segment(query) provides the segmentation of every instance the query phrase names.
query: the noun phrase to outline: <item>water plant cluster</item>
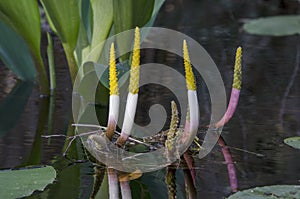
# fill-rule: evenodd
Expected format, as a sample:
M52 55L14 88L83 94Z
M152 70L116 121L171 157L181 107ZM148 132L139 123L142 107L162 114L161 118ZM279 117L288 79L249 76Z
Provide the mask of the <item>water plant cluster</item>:
M109 66L98 66L109 70L109 75L105 80L99 82L109 88L109 96L100 96L108 99L109 110L106 125L100 126L93 126L94 131L74 134L78 129L92 126L88 124L74 124L72 129L70 120L67 135L46 135L37 127L36 139L58 137L67 138L63 150L62 161L54 161L53 166L40 166L41 158L31 156L17 169L0 170L0 198L36 197L51 198L48 190L53 186L68 186L59 184L64 174L59 170L63 161L65 167L69 169L67 179L73 184L72 178L74 173L70 165L79 166L83 161L79 158L87 158L94 169L94 180L90 198L100 198L109 197L113 199L118 198L135 198L139 197L150 198L149 194L142 193L148 188L143 185L137 189L133 182L145 174L138 169L131 172L119 171L102 162L106 150L110 150L109 146L115 146L126 151L130 151L142 156L146 152L163 149L166 162L162 170L168 198L178 198L183 197L192 199L201 197L197 192L197 178L194 164L197 153L202 150L202 140L196 136L192 141L192 145L187 147L183 154L179 153L180 149L193 134L197 134L199 127L197 80L194 75L189 54L188 43L183 39L182 44L183 63L185 71L186 88L189 101L184 128L179 126L178 105L174 101L170 102L171 112L170 127L166 130L152 137L137 138L131 135L132 128L136 111L139 92L140 64L140 44L142 40L139 29L135 28L135 35L132 52L116 58L115 51L125 46L132 45L130 38L110 44L110 53L104 50L105 40L111 36L136 27L151 26L164 0L66 0L62 1L54 0L0 0L0 57L2 62L15 73L21 83L17 84L13 90L12 95L1 101L0 110L8 104L13 104L15 109L15 115L4 118L5 124L0 131L0 136L4 135L13 125L23 110L26 102L16 103L13 94L21 91L24 98L28 100L32 87L28 89L27 84L33 84L38 86L41 99L50 97L49 115L51 116L51 100L54 100L56 87L55 60L53 49L53 38L58 36L67 60L70 79L74 83L77 77L83 77L80 68L86 64L93 63L99 63L103 57L109 54ZM228 198L300 198L300 185L274 185L239 191L238 180L234 160L224 139L220 136L217 143L220 147L227 167L228 177L227 181L233 194ZM242 28L249 33L259 35L284 36L300 33L299 23L300 19L298 15L291 16L277 16L248 21ZM228 107L222 118L212 126L216 131L207 131L207 125L204 131L219 136L219 129L228 123L232 117L238 104L242 82L242 48L238 46L236 53L232 87ZM117 128L120 106L119 89L123 84L118 77L121 72L119 65L126 71L130 71L127 101L123 125L119 132ZM43 25L50 25L47 34L47 60L41 49L41 39L43 35ZM284 143L296 149L300 148L300 138L296 136L284 139ZM184 181L184 191L179 191L178 180ZM48 123L44 117L38 117L42 124ZM82 150L86 156L81 157L77 154ZM183 170L183 177L178 177L179 170ZM48 109L41 108L41 112ZM35 148L40 144L33 144ZM103 194L105 188L108 192ZM41 17L45 13L45 18Z
M79 134L80 137L87 136L83 141L88 153L94 157L96 163L101 165L103 161L108 159L109 149L108 145L112 141L119 147L129 150L132 146L126 141L129 141L144 145L148 148L146 151L157 149L159 146L144 141L148 138L143 138L143 141L130 136L133 126L137 103L139 88L140 52L140 35L139 28L136 28L131 66L130 71L129 93L128 93L124 119L121 133L116 132L116 124L118 123L119 109L119 90L116 64L114 43L111 44L110 52L109 81L110 94L109 99L109 111L107 128L100 126L98 131L86 132ZM177 106L174 101L170 102L172 113L171 120L169 129L159 134L161 144L160 146L165 148L164 158L167 160L165 181L167 185L169 198L177 198L176 179L176 169L183 168L186 187L186 194L188 198L197 198L196 183L196 175L194 167L194 158L195 152L188 148L181 156L179 148L185 145L194 133L198 132L199 122L199 110L196 87L196 81L190 60L187 42L184 40L182 45L184 62L186 85L189 104L188 105L187 116L183 130L178 127L178 115ZM110 198L118 198L120 194L119 191L119 181L122 198L132 198L131 190L129 181L142 176L142 171L136 170L130 173L113 169L110 165L111 162L106 163L107 169L106 173L108 178L109 192ZM222 119L214 125L215 132L207 132L218 136L218 128L223 127L232 117L238 103L242 76L241 70L242 50L240 46L236 53L236 60L234 68L234 74L232 91L228 108ZM217 143L222 147L222 151L227 165L229 180L232 192L236 192L238 188L237 178L235 166L229 151L221 136ZM92 196L96 196L102 182L105 170L96 177L97 182L93 192ZM144 154L138 153L131 158L137 159ZM74 124L78 127L88 127L88 124ZM116 165L117 159L112 158L113 164L111 165ZM199 148L197 149L201 151L201 145L196 141ZM128 166L132 166L129 161ZM94 125L89 126L98 128Z

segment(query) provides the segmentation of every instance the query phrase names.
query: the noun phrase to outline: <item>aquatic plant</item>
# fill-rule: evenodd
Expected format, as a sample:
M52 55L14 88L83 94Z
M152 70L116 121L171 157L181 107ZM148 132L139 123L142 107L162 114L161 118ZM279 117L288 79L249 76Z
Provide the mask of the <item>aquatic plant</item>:
M169 198L176 198L176 168L179 167L183 168L187 194L189 198L197 198L196 187L196 174L194 168L194 161L191 149L188 149L181 157L179 151L180 143L185 143L193 133L198 131L199 119L199 108L197 96L196 82L190 61L187 42L183 40L183 54L188 103L188 107L186 121L184 128L178 128L178 117L177 104L172 100L171 107L172 112L170 126L168 130L159 134L165 147L165 158L171 160L178 160L169 164L166 168L166 175L165 179L168 189ZM134 120L139 89L139 76L140 54L139 46L140 42L140 37L139 28L136 28L130 73L129 91L126 104L124 121L121 129L121 133L116 132L116 125L118 121L119 96L118 83L114 43L111 44L109 66L109 87L110 91L108 123L106 128L101 126L84 124L75 124L75 126L81 127L87 126L99 128L96 134L92 132L81 133L77 136L88 136L87 139L83 139L84 145L89 152L94 156L99 163L102 159L96 154L103 149L105 143L102 137L104 133L107 138L119 147L126 148L130 150L131 146L127 145L128 141L136 142L147 147L158 148L131 136L132 127ZM126 173L122 171L117 171L108 166L107 172L110 198L116 198L119 194L119 183L121 190L121 194L123 198L131 198L132 194L130 188L129 181L141 176L141 171L135 171L131 173ZM232 116L236 108L241 87L241 46L236 51L236 60L234 68L234 78L232 92L228 108L222 119L214 125L218 128L226 124ZM223 154L228 168L229 180L232 190L232 192L236 192L238 187L237 182L237 178L234 164L230 152L222 138L219 138L218 142L222 149ZM137 172L139 175L132 174Z

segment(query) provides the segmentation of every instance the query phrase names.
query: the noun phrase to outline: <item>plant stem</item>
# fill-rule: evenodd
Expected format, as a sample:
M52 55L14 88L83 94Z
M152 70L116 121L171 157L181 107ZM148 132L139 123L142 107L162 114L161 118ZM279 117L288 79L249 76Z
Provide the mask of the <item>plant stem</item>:
M50 84L50 89L53 90L56 88L56 79L55 68L53 52L53 44L51 36L48 32L47 35L48 43L47 50L48 62L49 68Z
M65 52L69 68L70 75L72 83L73 85L75 81L77 75L78 69L77 63L74 55L73 50L68 44L64 43L62 44Z

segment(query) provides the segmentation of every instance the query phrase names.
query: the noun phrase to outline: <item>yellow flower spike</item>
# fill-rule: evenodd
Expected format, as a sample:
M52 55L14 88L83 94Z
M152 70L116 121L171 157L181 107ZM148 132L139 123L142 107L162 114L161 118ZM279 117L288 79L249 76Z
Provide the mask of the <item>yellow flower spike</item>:
M190 90L196 90L196 87L194 75L192 69L192 64L191 66L188 50L187 44L185 39L183 42L183 52L184 64L186 77L186 81L187 89Z
M109 73L109 81L110 91L110 95L119 95L118 82L116 66L115 56L115 52L114 43L111 44L110 52Z
M233 85L232 87L238 90L242 89L241 88L242 71L241 70L242 54L242 48L240 47L238 47L236 51L235 65L234 68L234 76Z
M133 53L131 66L130 75L129 92L133 94L137 94L139 90L139 78L140 60L140 31L138 27L136 27L135 31L135 35Z

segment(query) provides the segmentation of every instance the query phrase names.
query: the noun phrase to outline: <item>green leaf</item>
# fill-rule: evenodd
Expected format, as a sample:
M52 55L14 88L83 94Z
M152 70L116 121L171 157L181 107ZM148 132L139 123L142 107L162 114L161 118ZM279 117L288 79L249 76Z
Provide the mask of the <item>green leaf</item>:
M74 50L76 46L78 36L80 20L80 16L79 9L78 0L63 0L65 1L57 0L41 0L47 16L47 18L52 28L60 38L63 44L68 44L71 50Z
M29 82L18 82L11 92L1 101L0 102L0 116L1 120L0 127L0 136L2 136L6 134L10 129L14 127L16 123L22 114L25 106L32 91L33 85L33 83Z
M7 67L11 69L18 77L19 78L23 80L29 80L33 81L36 77L36 73L33 60L28 47L24 40L14 31L5 24L4 23L0 21L0 30L1 34L0 41L0 57Z
M115 32L116 34L136 27L137 26L141 27L143 26L150 20L154 6L154 0L138 0L140 1L132 0L113 0L114 20L114 26Z
M40 16L38 6L38 1L34 0L9 0L11 1L4 0L0 0L0 21L4 22L7 25L20 35L24 39L28 46L33 57L35 65L31 65L36 67L36 69L39 82L40 93L45 95L49 94L49 89L47 76L43 61L41 57L40 46L41 35L40 24ZM9 56L14 57L22 54L17 51L18 47L14 49L18 52L11 52L7 53L7 57ZM10 40L11 37L5 37L1 39ZM25 66L19 65L17 67L23 67Z
M8 25L20 35L22 36L29 46L34 53L36 59L40 59L40 43L41 37L40 22L40 18L38 6L38 1L34 0L0 0L0 20L4 22Z
M277 16L262 18L251 20L249 22L245 23L243 27L245 31L251 34L263 35L276 36L285 36L289 35L300 34L300 16L298 15L287 15L283 16Z
M159 11L161 7L165 1L166 0L155 0L154 8L152 14L151 18L145 25L145 27L151 27L153 24Z
M38 168L26 168L19 170L8 170L0 171L0 198L13 199L22 197L30 195L36 190L43 191L47 185L53 182L56 176L56 172L54 168L50 166Z
M296 149L300 149L300 136L295 136L297 137L292 137L284 139L284 143Z
M92 15L92 19L90 19L92 22L92 31L90 45L84 49L82 51L82 55L77 55L77 58L81 56L83 61L79 64L81 65L88 61L97 62L102 52L103 47L102 42L106 40L109 35L112 26L113 18L113 10L112 1L110 0L91 0ZM88 29L85 30L88 31Z
M271 185L273 186L258 187L251 189L240 191L227 198L230 199L264 199L283 198L287 198L285 199L292 198L300 198L300 186L298 185Z
M113 5L111 0L91 0L91 5L93 13L93 30L91 43L91 47L93 50L93 47L102 42L108 37L112 25L113 19Z
M154 6L154 0L138 0L140 1L132 0L113 0L114 25L114 28L115 34L128 30L135 28L136 26L141 27L143 26L150 20ZM127 37L116 40L118 48L122 50L123 49L127 47L132 45L132 38L125 38ZM122 56L122 60L124 60L128 59L129 55L130 54L127 54Z
M57 0L41 0L50 26L53 30L59 37L62 42L63 47L65 52L68 63L71 79L74 84L74 80L75 81L78 69L77 61L74 55L74 51L76 46L79 32L80 22L80 12L79 5L80 1L76 0L63 0L65 1Z
M80 1L79 6L81 19L80 26L79 30L77 43L76 50L76 57L78 65L81 66L82 62L82 58L85 47L86 49L87 47L89 51L89 46L91 41L92 33L92 11L90 3L90 1L82 0L78 0Z

